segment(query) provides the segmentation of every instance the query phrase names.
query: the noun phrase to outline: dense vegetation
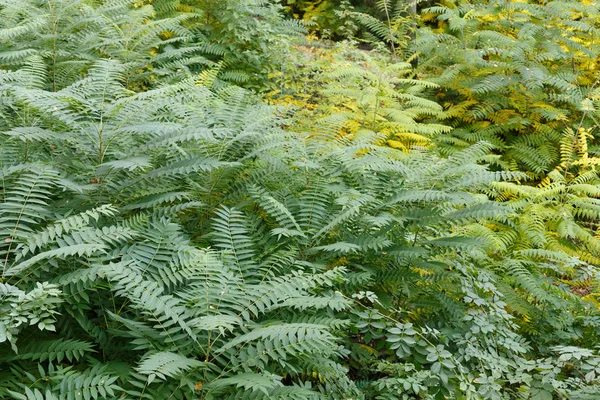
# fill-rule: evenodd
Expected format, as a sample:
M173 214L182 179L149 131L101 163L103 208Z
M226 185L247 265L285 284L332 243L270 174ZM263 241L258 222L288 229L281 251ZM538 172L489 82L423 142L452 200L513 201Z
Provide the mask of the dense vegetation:
M284 0L0 0L0 257L0 398L23 400L88 399L532 399L597 399L600 394L600 175L598 66L600 6L588 1L448 0L444 2Z

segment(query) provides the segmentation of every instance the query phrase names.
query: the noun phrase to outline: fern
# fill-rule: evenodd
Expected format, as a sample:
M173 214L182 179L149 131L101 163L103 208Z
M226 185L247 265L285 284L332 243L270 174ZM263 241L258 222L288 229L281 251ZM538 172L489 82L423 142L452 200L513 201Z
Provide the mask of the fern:
M278 15L280 5L262 0L226 1L64 1L0 2L0 62L6 70L0 72L0 225L3 267L0 287L0 397L20 399L185 398L224 399L467 398L574 397L594 391L600 362L594 347L598 339L597 288L599 192L592 123L597 95L565 63L565 45L579 67L590 54L582 44L591 31L589 7L583 4L444 4L426 10L423 21L432 26L413 42L420 47L419 66L339 45L331 52L303 46L308 66L292 75L288 38L301 30ZM378 2L388 22L361 16L387 44L401 44L408 33L402 3ZM278 88L268 98L279 106L266 105L258 96L226 82L236 82L258 90ZM568 31L552 42L538 23L545 18ZM492 11L501 14L497 28L481 30ZM429 68L440 72L434 83L423 79ZM582 126L562 125L576 115ZM439 54L442 43L454 53ZM296 114L284 104L300 106Z
M424 9L424 15L429 25L413 43L412 48L421 53L421 70L432 76L432 80L446 89L449 95L443 101L446 110L443 119L449 124L458 128L453 135L469 144L482 140L495 143L512 169L525 169L541 179L558 164L561 130L574 128L580 119L586 127L595 124L586 108L581 107L594 80L588 74L589 63L595 56L596 47L588 35L595 30L593 23L595 10L566 2L556 2L548 5L524 3L517 5L503 0L488 4L450 3ZM449 152L463 145L442 137L443 148ZM562 17L558 17L557 9L563 10ZM563 60L572 60L568 68ZM462 134L467 129L470 135Z
M11 239L4 241L6 267L2 276L6 289L32 300L22 304L17 298L3 302L43 330L57 330L61 339L44 337L32 326L2 318L4 339L14 346L17 338L38 341L5 358L26 371L42 360L56 377L65 375L58 387L53 378L25 389L26 376L7 369L1 372L11 383L1 395L20 398L49 392L63 399L77 394L97 399L125 395L159 397L164 394L200 392L232 395L247 369L260 363L252 352L269 346L278 356L261 360L261 375L273 370L280 373L268 392L316 396L318 391L301 389L313 379L302 362L313 354L336 363L343 356L333 332L343 328L333 315L345 310L351 303L328 292L342 278L343 270L325 271L298 257L295 243L283 244L253 232L274 230L273 221L285 229L302 230L292 208L257 182L248 185L271 218L261 221L239 200L241 185L229 185L245 168L252 176L255 163L248 154L259 153L282 169L287 163L274 158L280 150L273 144L283 135L269 109L262 107L263 120L248 128L243 122L255 103L235 91L230 101L225 93L214 94L189 82L140 94L126 90L122 82L126 77L120 64L103 60L90 69L88 77L57 92L15 87L13 93L21 110L43 114L35 126L53 134L47 138L3 136L16 150L16 159L4 159L5 230ZM44 148L46 140L56 144L56 151L42 151L27 168L17 166L22 151ZM172 140L174 129L190 132L199 123L212 135L193 135ZM268 256L281 248L291 249L286 264ZM234 365L232 344L239 343L247 350ZM190 109L202 110L205 119L185 118ZM204 227L204 233L192 236L187 228L198 223ZM296 321L294 310L301 309L312 321ZM106 362L94 363L93 354L111 354ZM119 375L109 371L113 362L123 362ZM294 373L291 384L282 380L289 367ZM344 374L335 373L341 388L346 386ZM183 96L180 103L168 104L171 96ZM218 253L200 249L212 243ZM165 188L154 188L156 180L165 181ZM30 294L20 289L41 285ZM237 208L223 206L236 199ZM44 307L28 310L43 301ZM220 192L205 190L215 186ZM272 325L273 317L282 321ZM353 391L352 385L341 390Z

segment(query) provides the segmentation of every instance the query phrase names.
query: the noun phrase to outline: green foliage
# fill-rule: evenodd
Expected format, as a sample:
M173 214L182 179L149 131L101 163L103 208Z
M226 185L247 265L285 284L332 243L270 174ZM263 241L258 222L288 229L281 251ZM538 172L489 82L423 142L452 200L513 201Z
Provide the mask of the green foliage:
M359 28L352 16L356 9L350 0L284 0L283 3L286 11L294 18L301 19L311 32L316 34L323 39L348 39L354 36L357 32Z
M170 62L180 64L182 57L206 57L205 61L209 61L208 68L214 72L218 80L261 91L269 88L268 75L274 72L280 71L285 65L290 53L290 42L305 31L303 26L295 20L285 19L281 13L282 7L279 3L265 0L156 0L142 2L152 4L161 18L177 18L183 20L183 24L190 32L193 46L180 47L179 54L171 53ZM202 68L192 67L191 72L201 72Z
M362 137L377 134L382 135L389 147L406 150L431 146L433 137L449 132L451 128L442 124L424 122L442 114L443 110L437 103L425 98L428 91L438 86L429 82L410 78L413 69L409 63L390 61L387 55L375 52L368 53L355 48L349 43L340 43L333 48L324 50L313 47L303 47L303 56L298 61L302 66L288 79L280 76L281 89L270 94L274 102L302 107L297 119L301 124L296 129L321 135L342 136L358 139Z
M569 2L569 10L580 13L581 24L557 22L556 14L565 4L523 5L519 16L499 7L508 35L521 35L523 46L482 29L492 4L431 7L424 19L433 28L420 38L420 70L382 53L360 51L344 43L326 51L306 46L292 51L286 40L300 25L286 27L279 4L260 0L228 1L33 1L1 1L0 58L0 256L0 397L18 399L430 399L595 398L600 377L598 281L600 194L593 135L598 93L582 88L576 103L561 100L559 78L586 89L581 75L572 76L553 57L536 59L527 46L541 47L548 34L535 29L542 16L572 29L558 40L578 57L590 8ZM491 62L504 62L525 88L502 86L494 76L465 59L482 35L484 43L499 42ZM506 131L504 139L483 133L495 121L488 113L510 110L495 105L519 96L536 98L513 114L522 131ZM515 155L516 141L540 134L553 158L546 164ZM526 78L519 62L544 64L542 86ZM463 44L442 57L430 44L440 39ZM268 95L272 106L232 82L260 90L279 88ZM439 55L441 76L433 82L422 79ZM374 22L371 27L386 44L399 43L404 35L390 37ZM481 135L460 142L466 124ZM472 114L485 101L492 103L484 114ZM444 95L451 105L438 103L429 95ZM533 108L549 111L536 121ZM395 2L395 20L405 18Z
M416 12L418 0L410 1L379 0L375 3L375 7L379 15L374 12L356 12L352 14L359 25L365 28L361 39L369 43L374 46L383 43L390 49L394 59L400 58L405 60L405 51L411 41L414 37L414 31L416 27Z
M224 398L242 387L253 393L285 393L292 398L315 398L326 389L310 389L313 373L328 381L328 390L341 392L353 390L337 360L345 354L334 334L348 323L334 316L351 304L330 289L343 277L343 268L330 269L299 259L293 239L277 241L274 236L256 236L258 214L243 206L243 193L252 188L258 200L280 222L288 223L295 218L254 182L243 184L245 175L280 167L273 145L284 137L272 109L259 105L242 92L214 93L190 81L138 94L128 92L122 84L124 65L105 60L92 66L87 77L57 92L12 85L3 113L26 112L39 116L34 125L22 130L12 125L3 127L3 191L2 216L3 238L3 342L9 340L18 352L2 351L3 396L25 398L48 392L61 399L80 389L86 398L134 397L155 398L197 391L205 398ZM46 135L21 137L16 132L29 132L42 129ZM254 124L245 124L248 113L262 117ZM38 333L43 329L57 331L50 336ZM203 227L203 231L186 231L186 227ZM240 210L223 205L234 201Z
M440 149L447 153L482 140L495 144L503 156L499 163L504 168L525 170L538 178L555 168L560 159L559 145L562 133L567 128L576 129L581 126L588 128L596 124L591 115L594 111L585 107L594 97L595 78L594 73L598 51L597 40L597 8L589 3L567 1L546 3L498 1L470 2L449 2L424 10L423 18L426 24L413 43L413 48L420 53L420 71L440 85L436 97L446 110L444 120L456 128L452 134L439 139Z
M56 308L60 301L60 291L57 286L46 282L43 283L37 282L36 287L28 292L24 292L17 287L6 284L0 284L2 298L2 302L0 326L0 343L9 341L12 346L15 351L16 335L24 328L30 325L37 325L37 329L54 331Z
M135 0L113 0L93 3L82 0L73 1L69 0L45 1L32 0L20 1L7 0L0 3L0 44L2 48L0 67L13 70L26 66L36 73L32 82L37 87L55 91L63 88L82 78L91 66L100 59L112 58L121 60L128 84L134 87L150 85L158 74L166 78L182 74L184 68L191 65L210 63L205 59L188 57L194 48L189 46L184 53L175 47L191 40L193 35L181 25L181 18L169 18L150 21L154 14L151 6L134 7ZM165 37L164 32L170 32L170 38ZM162 53L160 57L155 57L158 50Z
M163 1L109 0L96 2L63 0L51 1L28 0L24 2L7 0L0 3L0 44L2 51L0 67L13 70L26 66L37 72L35 82L38 86L55 91L61 89L82 78L93 64L99 60L108 58L120 60L123 65L127 87L136 90L148 89L167 82L174 82L204 71L213 71L223 81L262 91L267 84L266 75L281 68L288 52L290 38L304 31L295 21L285 20L280 14L280 7L263 0L227 1Z

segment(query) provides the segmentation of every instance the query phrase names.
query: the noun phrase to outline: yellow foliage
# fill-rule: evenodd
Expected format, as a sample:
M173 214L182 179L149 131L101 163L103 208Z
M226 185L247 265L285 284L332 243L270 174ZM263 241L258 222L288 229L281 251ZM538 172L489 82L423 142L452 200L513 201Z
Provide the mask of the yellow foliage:
M431 103L424 102L419 104L418 81L407 85L407 76L411 70L409 64L391 62L388 56L372 52L366 52L340 44L331 48L305 46L297 46L297 59L289 61L294 63L294 67L280 72L274 72L269 76L278 88L268 93L267 98L270 103L289 105L298 109L295 129L312 134L326 134L332 137L346 137L357 140L366 135L383 135L386 139L382 142L393 148L407 151L416 146L431 146L433 141L422 132L434 132L440 129L440 125L432 126L419 122L419 114L429 117L442 111L431 107ZM403 94L403 85L410 89L410 94Z
M420 268L413 266L412 265L411 270L417 273L421 276L427 276L434 275L434 273L433 271Z
M403 151L407 151L408 149L402 142L394 140L388 140L387 142L388 146L393 147L391 148L399 149Z

